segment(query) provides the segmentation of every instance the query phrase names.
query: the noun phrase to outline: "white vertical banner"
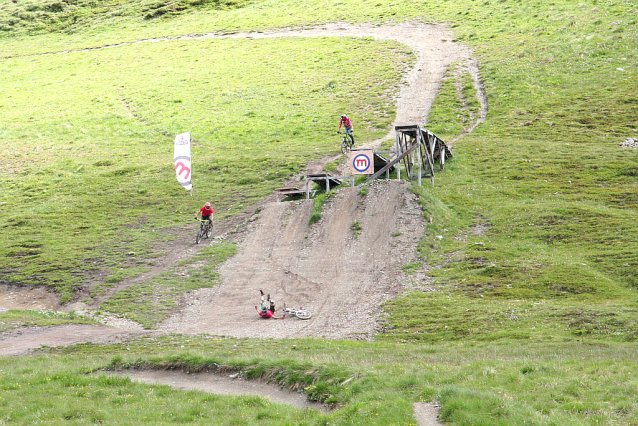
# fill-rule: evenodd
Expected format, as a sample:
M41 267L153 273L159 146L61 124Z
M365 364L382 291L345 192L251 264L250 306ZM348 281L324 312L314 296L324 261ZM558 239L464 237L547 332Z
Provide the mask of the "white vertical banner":
M190 143L190 131L176 136L174 146L174 165L178 182L186 189L190 191L192 196L191 156Z

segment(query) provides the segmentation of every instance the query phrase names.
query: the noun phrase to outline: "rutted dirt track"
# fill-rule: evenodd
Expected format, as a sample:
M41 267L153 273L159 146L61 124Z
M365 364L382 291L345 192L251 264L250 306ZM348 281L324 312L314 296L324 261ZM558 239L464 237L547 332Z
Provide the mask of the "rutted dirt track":
M369 339L383 326L379 316L382 303L411 285L399 268L414 260L416 245L425 228L415 196L408 191L406 183L380 181L371 185L367 196L359 195L359 187L342 190L326 204L321 221L310 227L311 201L265 203L261 211L240 235L238 254L221 267L223 283L212 289L202 289L186 296L181 307L158 327L158 332L203 333L244 337L271 337L276 338L309 337ZM395 125L425 124L443 77L451 64L458 63L472 75L481 105L481 112L465 130L470 132L487 114L487 99L479 77L478 65L468 48L453 42L453 35L446 26L416 23L404 23L396 25L368 25L328 24L305 30L287 30L224 35L214 34L176 37L171 39L217 38L322 37L371 37L384 40L395 40L410 46L417 55L417 63L407 76L398 98ZM0 335L0 355L17 355L42 345L54 346L90 341L104 342L117 336L124 338L139 332L139 328L119 322L113 328L77 326L25 330ZM313 319L306 321L289 318L283 321L260 320L254 310L260 288L272 295L280 307L283 302L296 307L302 306L313 311ZM195 252L189 235L171 245L171 254L157 263L151 274L158 273ZM433 406L414 406L419 424L428 426L437 424L430 414ZM0 310L31 307L16 302L20 297L14 295L10 302L0 288ZM395 137L393 130L384 138L365 145L371 148L378 147L382 141ZM321 164L308 166L308 172L319 172ZM170 39L154 39L136 42L161 42ZM351 229L358 222L360 229Z
M160 327L161 331L185 333L210 333L240 337L267 337L280 338L303 337L346 338L370 338L377 329L376 316L382 303L395 295L406 286L405 275L400 268L415 259L414 249L425 228L415 195L406 190L407 183L399 181L380 181L371 185L367 196L361 196L357 187L340 190L325 206L320 222L310 226L309 221L313 204L312 200L268 204L252 224L239 253L222 266L223 283L215 288L192 292L181 312L164 322ZM315 316L310 320L287 319L283 321L264 321L256 315L254 308L261 288L275 298L276 302L309 309ZM360 230L350 229L354 223L359 223Z

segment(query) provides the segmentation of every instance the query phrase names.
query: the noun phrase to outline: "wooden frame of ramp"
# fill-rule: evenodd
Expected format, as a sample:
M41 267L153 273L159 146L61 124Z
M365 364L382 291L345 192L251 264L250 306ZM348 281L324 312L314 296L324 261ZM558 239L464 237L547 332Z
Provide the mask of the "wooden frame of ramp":
M410 180L418 180L421 186L421 179L425 177L429 177L434 185L434 173L443 170L446 159L451 158L452 154L442 139L430 131L418 125L408 125L404 126L395 126L396 136L396 156L383 167L367 178L367 182L379 177L393 166L398 165L397 170L397 179L400 179L401 168L399 164L402 160L406 172Z
M443 170L446 159L451 158L452 153L443 140L429 130L418 125L409 125L405 126L395 126L396 136L395 150L374 152L374 165L375 173L369 176L366 182L376 179L385 174L387 180L391 171L397 170L396 178L401 180L401 161L410 180L417 180L421 186L423 177L429 177L434 185L434 173ZM295 198L305 195L306 200L310 198L309 182L313 181L317 183L329 192L331 188L339 185L346 179L350 180L350 184L354 187L354 176L332 176L326 172L317 174L307 174L305 180L305 189L294 187L288 187L276 188L277 201L287 197ZM379 154L392 154L389 160Z

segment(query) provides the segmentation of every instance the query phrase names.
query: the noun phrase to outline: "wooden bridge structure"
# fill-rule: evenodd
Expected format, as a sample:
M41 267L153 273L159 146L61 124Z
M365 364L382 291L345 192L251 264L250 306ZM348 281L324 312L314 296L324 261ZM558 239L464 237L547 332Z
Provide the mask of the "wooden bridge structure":
M431 183L434 184L434 173L442 171L446 160L452 157L452 153L443 140L427 129L418 125L409 125L405 126L395 126L396 136L396 143L393 151L379 151L374 153L374 173L367 178L366 182L379 178L383 175L388 179L390 173L396 169L396 178L401 180L401 168L406 173L409 180L417 180L420 186L423 178L430 178ZM350 179L350 184L354 187L354 176L332 176L326 173L306 175L306 181L305 188L291 187L275 188L278 199L288 197L293 198L305 195L308 200L310 196L309 182L314 181L328 191L333 187L341 184L343 180Z
M409 180L418 180L420 185L422 178L430 178L432 185L434 181L434 173L442 171L446 160L452 157L452 153L443 140L429 130L418 125L410 125L406 126L395 126L396 136L395 150L391 151L392 155L386 165L378 169L375 166L375 172L368 177L367 181L379 178L382 174L386 173L397 165L397 179L400 179L401 169L400 164L401 162Z

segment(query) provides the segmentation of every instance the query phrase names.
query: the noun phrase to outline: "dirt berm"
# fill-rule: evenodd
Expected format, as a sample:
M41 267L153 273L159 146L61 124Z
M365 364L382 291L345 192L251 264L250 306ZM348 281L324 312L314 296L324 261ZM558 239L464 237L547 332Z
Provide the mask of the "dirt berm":
M416 246L425 229L421 207L405 181L374 181L364 196L361 187L348 187L339 190L325 203L320 221L309 225L314 200L305 200L267 204L249 224L239 244L238 253L221 267L222 283L214 288L198 290L186 296L181 310L159 325L161 331L183 333L204 333L240 337L269 337L274 338L319 337L334 339L369 339L382 327L378 321L383 302L394 297L411 284L401 268L415 259ZM313 319L303 320L288 317L284 320L262 319L257 315L254 306L259 302L259 288L270 294L279 306L303 307L313 313Z

